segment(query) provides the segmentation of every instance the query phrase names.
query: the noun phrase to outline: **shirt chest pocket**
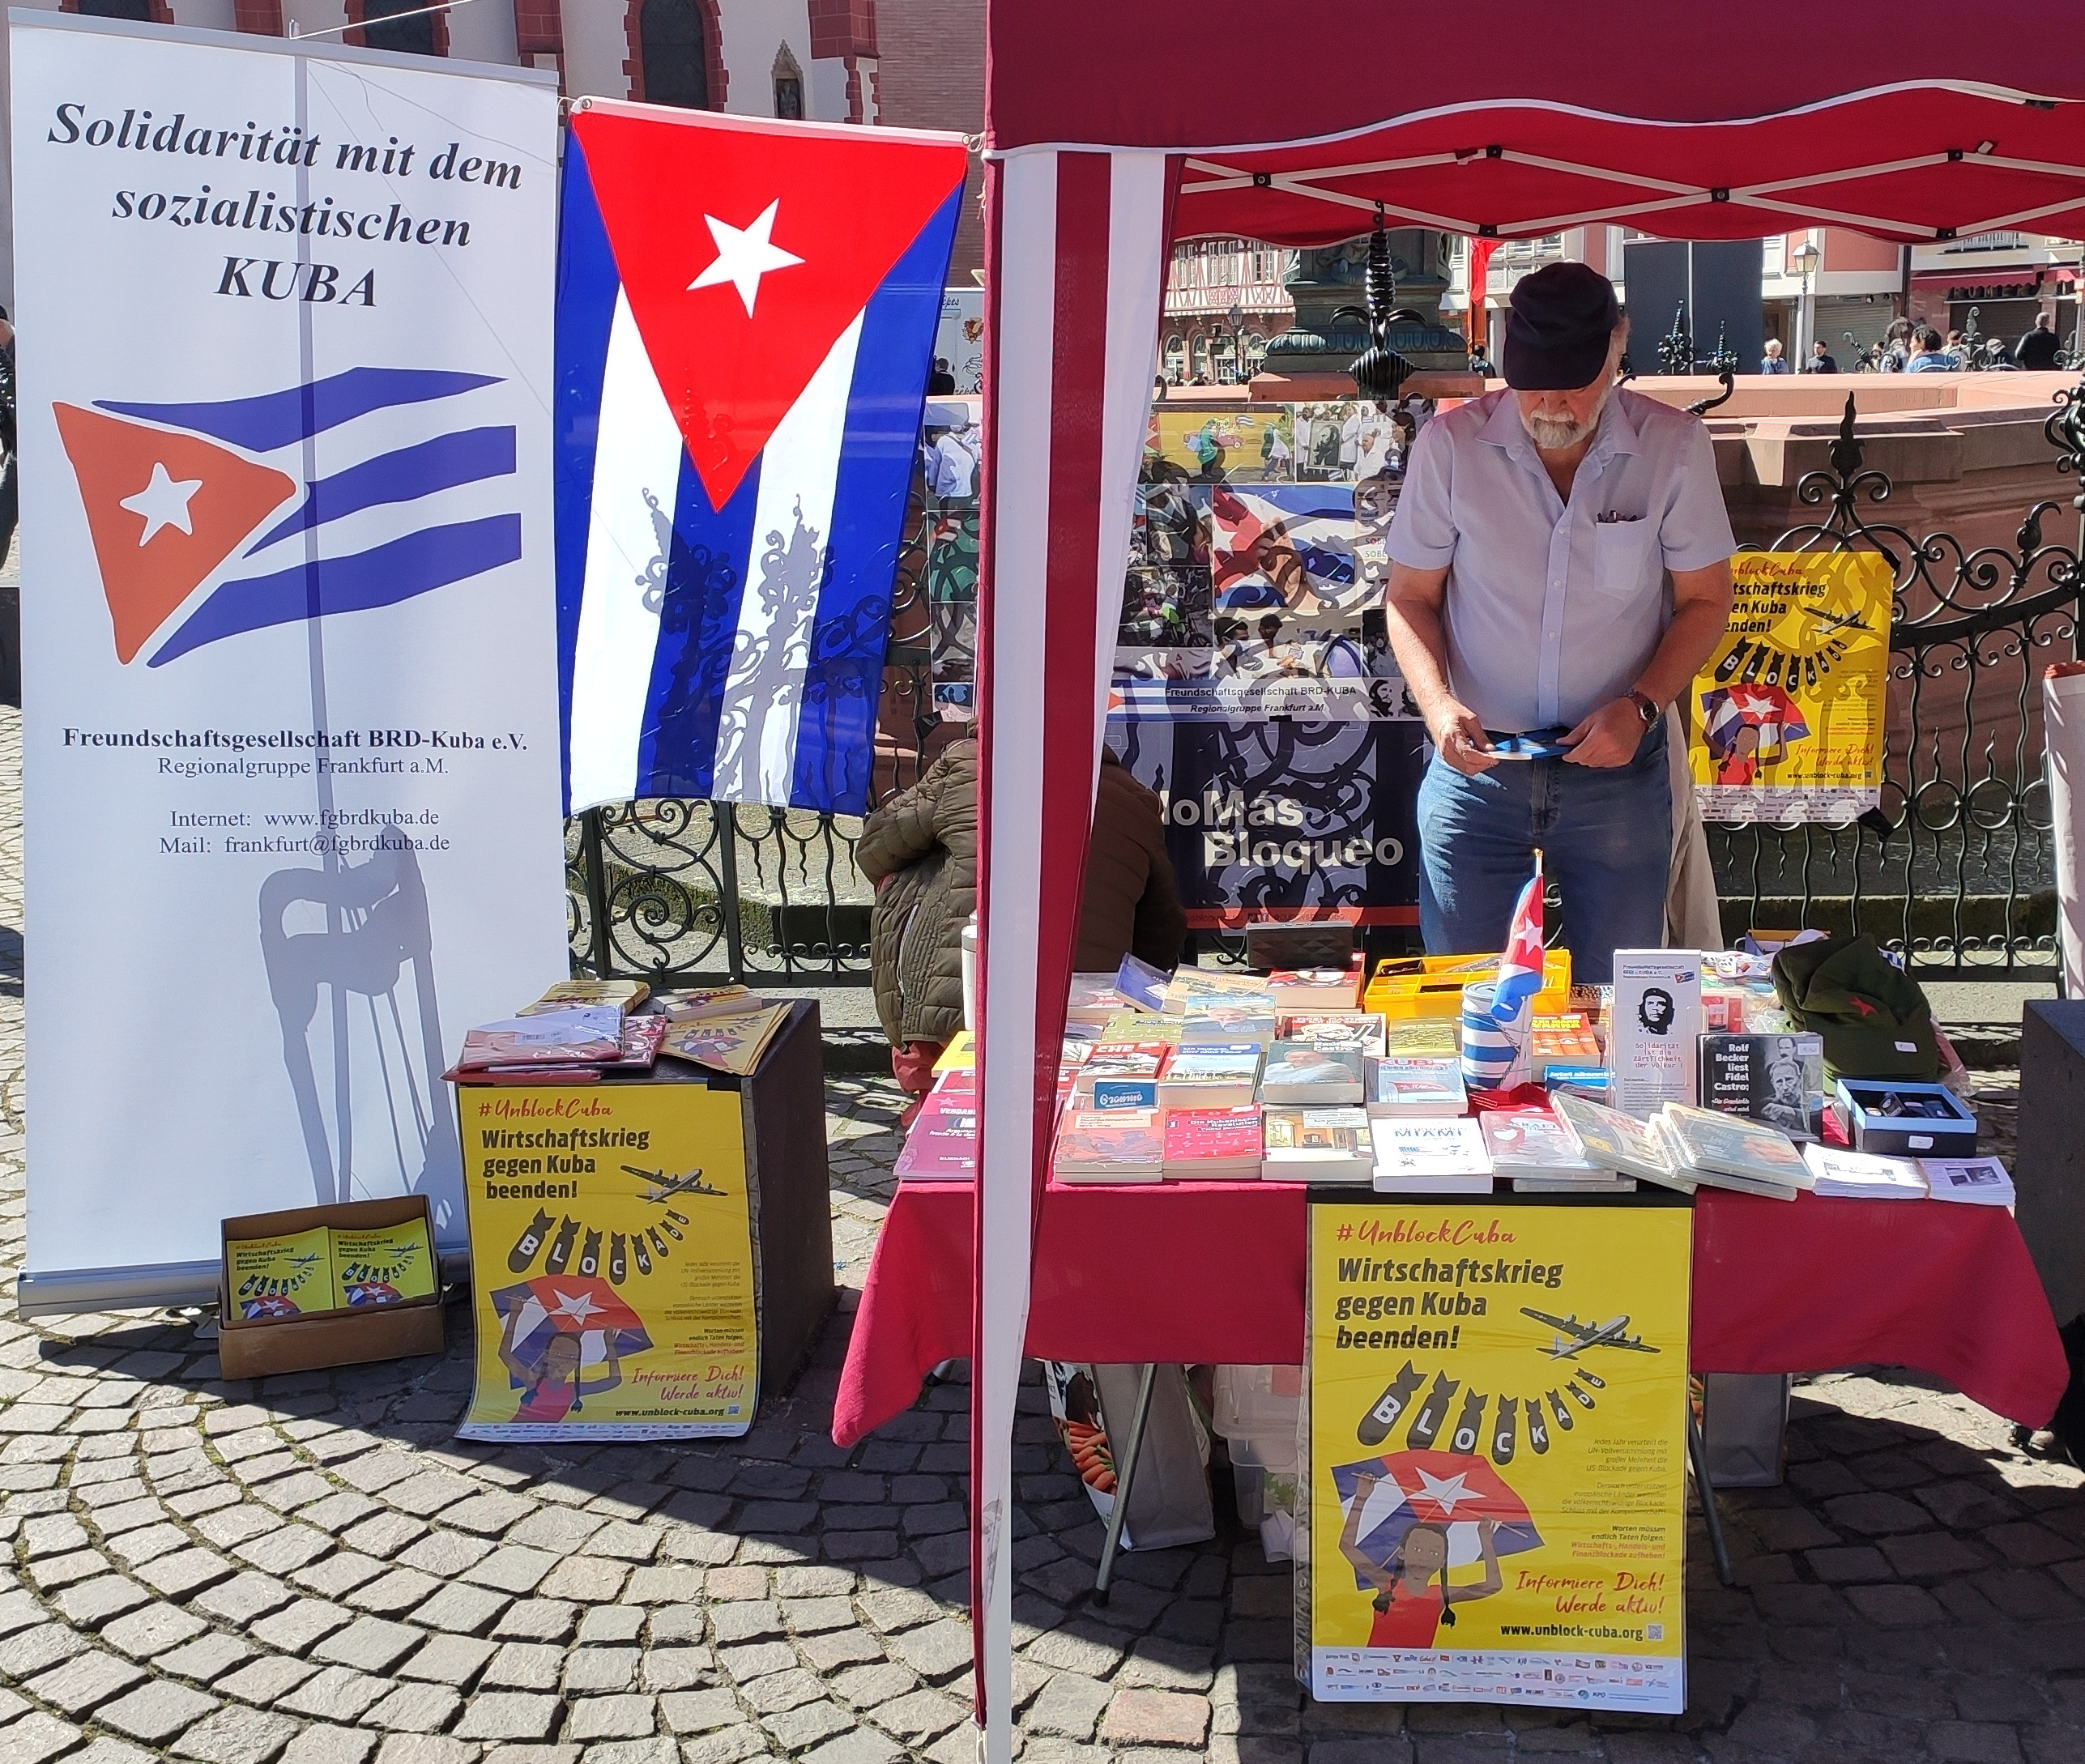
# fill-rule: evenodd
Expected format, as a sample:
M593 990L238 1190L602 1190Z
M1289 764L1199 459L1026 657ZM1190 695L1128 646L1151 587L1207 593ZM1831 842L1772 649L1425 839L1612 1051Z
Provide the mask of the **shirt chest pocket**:
M1600 522L1593 528L1592 593L1605 603L1623 603L1637 599L1659 584L1662 573L1662 557L1657 546L1657 524L1646 516L1639 519Z

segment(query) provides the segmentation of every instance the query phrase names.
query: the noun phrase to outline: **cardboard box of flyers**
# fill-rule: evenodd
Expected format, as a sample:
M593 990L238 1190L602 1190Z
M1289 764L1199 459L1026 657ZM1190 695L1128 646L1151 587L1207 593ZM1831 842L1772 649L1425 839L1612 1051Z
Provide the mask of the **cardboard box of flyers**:
M225 1218L220 1227L220 1361L226 1379L252 1378L444 1352L444 1318L437 1271L433 1292L386 1304L330 1308L289 1315L248 1319L242 1315L232 1276L232 1246L318 1231L368 1231L420 1222L426 1232L430 1257L435 1254L429 1207L425 1195L409 1195Z

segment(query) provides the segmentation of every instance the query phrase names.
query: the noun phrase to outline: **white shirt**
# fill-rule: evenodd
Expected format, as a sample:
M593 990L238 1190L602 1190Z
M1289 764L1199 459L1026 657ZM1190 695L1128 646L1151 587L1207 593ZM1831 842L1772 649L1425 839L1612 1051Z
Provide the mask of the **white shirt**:
M1667 572L1703 569L1728 558L1735 548L1707 428L1698 418L1624 389L1610 396L1567 502L1560 498L1520 420L1510 390L1497 390L1432 419L1415 440L1385 548L1391 560L1418 569L1448 569L1443 606L1450 688L1487 731L1511 733L1575 724L1595 708L1627 693L1655 651L1672 612Z

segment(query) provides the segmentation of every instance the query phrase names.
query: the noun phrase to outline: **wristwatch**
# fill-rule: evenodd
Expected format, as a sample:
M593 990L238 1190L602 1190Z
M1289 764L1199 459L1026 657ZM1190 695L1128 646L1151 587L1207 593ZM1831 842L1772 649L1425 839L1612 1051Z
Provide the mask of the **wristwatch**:
M1640 690L1633 688L1625 695L1636 707L1647 729L1657 722L1662 715L1662 710L1655 701Z

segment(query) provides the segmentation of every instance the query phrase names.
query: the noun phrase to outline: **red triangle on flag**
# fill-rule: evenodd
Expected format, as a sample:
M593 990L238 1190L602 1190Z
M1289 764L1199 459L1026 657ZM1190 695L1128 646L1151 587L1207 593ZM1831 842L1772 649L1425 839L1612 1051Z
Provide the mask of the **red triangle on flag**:
M298 488L295 479L208 441L59 403L53 407L61 441L75 474L110 611L117 657L127 664L164 621L234 549Z
M834 133L781 126L759 127L682 113L654 117L593 108L575 112L573 124L635 325L713 507L722 508L850 322L966 174L967 153L962 144L893 138L866 129Z

